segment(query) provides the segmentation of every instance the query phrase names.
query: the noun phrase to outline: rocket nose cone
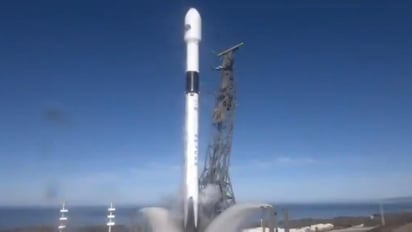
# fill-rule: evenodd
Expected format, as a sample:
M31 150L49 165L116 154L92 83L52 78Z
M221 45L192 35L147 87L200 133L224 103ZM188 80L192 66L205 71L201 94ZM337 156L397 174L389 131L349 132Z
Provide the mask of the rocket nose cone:
M185 19L185 39L186 41L191 40L195 40L200 41L201 39L201 17L198 11L194 8L190 8L186 14Z
M194 22L192 21L199 21L200 19L200 15L196 8L190 8L186 14L185 19L186 22L190 21Z

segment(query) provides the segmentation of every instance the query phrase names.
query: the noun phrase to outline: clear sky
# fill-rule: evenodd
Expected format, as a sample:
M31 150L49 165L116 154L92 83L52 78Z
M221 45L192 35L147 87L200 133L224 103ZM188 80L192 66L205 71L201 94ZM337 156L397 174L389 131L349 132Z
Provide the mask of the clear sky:
M239 103L236 118L231 173L236 196L241 201L318 201L357 200L412 195L412 33L412 6L406 2L370 0L256 1L213 0L201 1L164 0L138 1L16 1L2 2L0 13L0 204L54 204L63 199L78 204L101 204L112 200L119 203L137 203L156 202L178 193L183 155L183 140L185 68L185 45L183 41L184 14L192 6L199 8L203 21L203 40L201 46L201 157L205 156L215 91L219 83L219 74L209 68L220 63L213 53L244 40L246 45L239 51L236 62Z

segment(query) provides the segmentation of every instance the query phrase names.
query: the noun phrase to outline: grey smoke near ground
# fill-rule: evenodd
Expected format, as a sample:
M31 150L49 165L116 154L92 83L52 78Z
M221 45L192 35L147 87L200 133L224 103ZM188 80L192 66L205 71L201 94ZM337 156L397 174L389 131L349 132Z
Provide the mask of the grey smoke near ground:
M143 224L144 229L148 229L148 231L159 232L183 232L182 228L179 228L178 223L174 221L170 211L164 208L156 207L148 207L140 210L139 215L144 222L144 226Z
M245 228L245 223L248 219L257 215L262 212L262 208L270 208L271 206L267 204L254 204L248 203L246 204L235 204L216 217L207 227L201 230L203 232L238 232ZM140 210L139 214L141 218L143 227L144 227L142 231L165 232L183 232L182 224L178 221L174 221L172 216L173 212L165 208L153 207L148 207Z
M255 216L260 214L262 212L262 208L270 208L273 206L266 204L262 204L247 203L243 204L236 204L227 209L215 218L208 226L204 232L218 232L222 231L229 232L235 232L240 231L246 227L245 222L249 219Z
M143 220L147 226L151 229L148 231L159 232L167 232L171 231L176 232L182 232L184 231L182 227L183 223L183 191L181 194L169 195L162 197L159 202L162 208L158 207L153 207L143 208L139 213L138 217L140 217L139 222L140 224ZM200 227L205 228L210 220L209 215L204 212L213 209L216 202L218 202L220 196L219 189L217 185L207 185L206 188L199 192L199 223L204 224Z
M265 204L236 204L226 210L212 220L208 216L204 211L206 209L213 210L215 205L220 199L220 195L219 186L215 185L209 185L199 193L199 201L200 205L199 216L199 222L204 224L200 226L200 232L237 232L245 228L249 218L253 218L262 213L262 207L271 207L271 205ZM183 232L183 212L181 204L183 200L181 194L178 196L167 196L161 201L165 208L155 207L150 207L144 208L139 211L139 225L144 227L142 231L165 232Z
M169 211L169 218L170 216L172 220L176 222L182 222L183 220L183 203L182 194L178 195L169 195L165 197L162 198L160 203L161 203L162 206Z
M219 186L214 184L208 184L204 189L199 192L199 216L200 220L199 221L200 225L199 226L203 229L205 229L209 224L212 220L212 218L215 208L216 205L219 201L221 197Z
M201 205L205 205L205 206L209 205L213 205L217 203L219 200L221 195L220 194L219 185L209 184L200 192L199 199Z

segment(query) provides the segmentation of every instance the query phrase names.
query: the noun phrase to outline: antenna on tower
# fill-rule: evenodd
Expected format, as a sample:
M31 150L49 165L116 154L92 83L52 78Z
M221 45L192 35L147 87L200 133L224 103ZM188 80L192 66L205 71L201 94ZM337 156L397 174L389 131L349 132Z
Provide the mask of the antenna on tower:
M111 232L111 227L115 225L114 218L115 218L115 214L114 213L116 209L113 207L113 203L110 203L110 207L108 209L108 214L107 216L108 220L107 224L108 228L108 232Z
M58 228L59 232L63 232L66 228L66 224L68 219L66 215L68 213L68 209L65 208L65 202L62 203L62 209L61 207L60 212L59 224Z

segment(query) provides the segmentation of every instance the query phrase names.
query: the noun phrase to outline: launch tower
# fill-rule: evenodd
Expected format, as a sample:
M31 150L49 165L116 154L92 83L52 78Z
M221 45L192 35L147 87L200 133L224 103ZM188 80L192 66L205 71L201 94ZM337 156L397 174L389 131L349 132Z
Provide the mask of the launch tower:
M217 54L222 60L222 64L215 69L221 72L221 84L216 98L212 121L212 139L208 145L204 169L199 179L199 187L201 192L209 185L213 185L218 187L220 194L220 198L213 206L207 206L202 209L203 213L209 220L213 220L216 216L229 207L235 204L235 198L229 174L229 169L234 123L234 119L236 107L236 88L233 71L234 59L234 54L244 43L240 43L232 47Z

